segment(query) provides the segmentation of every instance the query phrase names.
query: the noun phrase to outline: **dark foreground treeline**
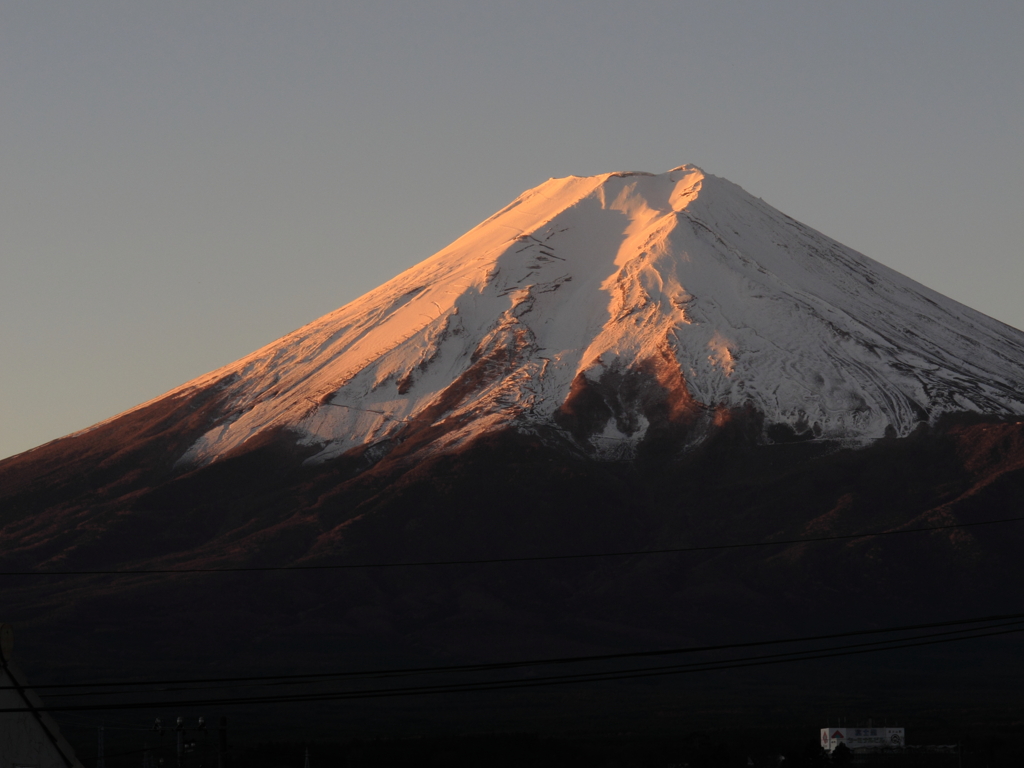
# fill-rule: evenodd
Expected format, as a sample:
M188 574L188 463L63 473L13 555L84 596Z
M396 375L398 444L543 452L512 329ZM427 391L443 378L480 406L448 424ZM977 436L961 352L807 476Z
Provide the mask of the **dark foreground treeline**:
M1019 733L996 732L960 734L960 752L932 753L917 751L856 756L838 751L830 758L803 729L789 733L720 732L716 733L544 736L532 734L495 734L386 739L354 739L306 744L293 742L274 742L231 747L224 761L225 768L303 768L308 749L310 768L393 768L433 766L448 768L506 766L616 768L937 768L989 768L1024 765L1024 744ZM185 756L184 768L215 768L219 758L212 746ZM107 768L143 765L142 755L132 754L106 760ZM152 753L152 767L156 768L162 755L164 768L177 767L177 756L170 750ZM935 734L930 743L937 743L950 734Z

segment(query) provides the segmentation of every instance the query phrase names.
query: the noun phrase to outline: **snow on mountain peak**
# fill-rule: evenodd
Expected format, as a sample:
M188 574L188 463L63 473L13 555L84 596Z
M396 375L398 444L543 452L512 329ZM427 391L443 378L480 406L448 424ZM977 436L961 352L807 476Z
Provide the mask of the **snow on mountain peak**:
M362 297L229 366L189 383L175 393L216 385L228 414L193 445L182 461L207 464L268 429L289 429L323 461L357 448L383 453L417 433L436 451L500 427L558 432L598 455L628 453L653 430L673 426L696 440L731 409L755 409L765 422L811 438L864 442L887 434L906 435L920 422L952 410L1024 415L1024 334L950 300L789 218L729 182L685 164L663 174L625 173L551 179L524 194L439 252Z

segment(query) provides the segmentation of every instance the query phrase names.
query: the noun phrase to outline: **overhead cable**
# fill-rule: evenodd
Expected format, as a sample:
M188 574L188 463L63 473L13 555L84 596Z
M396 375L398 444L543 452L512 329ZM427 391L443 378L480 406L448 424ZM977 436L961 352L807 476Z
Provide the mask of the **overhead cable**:
M149 693L153 691L131 691L131 687L165 685L210 685L224 683L216 688L231 688L240 683L259 683L267 685L297 685L326 682L333 678L380 678L426 674L445 674L508 670L526 667L573 664L600 661L635 659L812 642L931 629L943 630L910 637L899 637L849 645L807 649L760 656L648 668L561 675L557 679L576 679L582 681L594 675L624 675L628 677L657 670L695 668L717 669L722 664L741 664L786 658L795 660L817 658L823 653L844 655L858 648L883 650L920 645L919 640L943 642L1024 630L1024 612L931 623L853 631L823 635L647 651L498 662L483 664L401 668L285 676L255 676L182 680L109 682L34 686L38 689L67 690L89 688L94 695ZM137 707L137 703L127 702L122 706L115 705L55 706L52 711L83 711L91 709ZM267 697L244 697L237 700L256 703ZM186 705L186 702L167 700L164 704ZM129 690L97 691L111 686ZM288 698L271 697L275 701L292 700ZM201 689L183 688L177 693ZM353 692L343 692L343 699ZM66 694L53 693L57 698Z
M37 571L0 571L0 576L13 577L96 576L155 575L268 572L296 572L436 566L450 566L608 558L678 553L713 551L870 538L975 527L1022 521L1024 516L992 520L852 534L699 546L633 550L593 553L444 560L277 566L247 566L212 568L189 568Z
M378 688L298 694L251 697L225 697L185 700L175 699L97 704L78 704L47 706L38 710L50 712L157 709L172 706L176 707L257 705L331 701L472 692L645 678L770 665L902 649L997 636L1024 631L1024 623L1014 622L1012 627L982 627L975 630L964 630L951 637L949 632L934 633L896 640L812 649L804 653L773 654L735 659L657 667L559 675L521 680L496 680L387 688ZM25 708L0 708L0 713L25 712Z

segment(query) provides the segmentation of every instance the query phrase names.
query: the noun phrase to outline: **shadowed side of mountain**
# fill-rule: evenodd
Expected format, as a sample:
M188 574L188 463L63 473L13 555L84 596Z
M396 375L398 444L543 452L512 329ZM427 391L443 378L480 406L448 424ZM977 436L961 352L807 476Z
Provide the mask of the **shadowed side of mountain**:
M1017 516L1024 507L1024 424L973 417L854 451L810 443L756 445L741 414L699 450L677 459L600 462L552 448L551 441L509 430L484 436L462 450L411 461L396 457L369 467L357 457L310 467L286 435L199 470L169 475L152 486L104 484L87 503L53 496L50 507L15 516L4 500L5 569L29 568L47 558L49 568L229 567L465 560L707 546L890 531ZM6 582L4 610L34 634L42 652L61 655L71 677L79 654L113 674L139 668L156 646L169 669L194 660L196 632L244 666L267 664L265 638L275 637L274 666L317 665L344 649L351 658L384 663L401 659L478 659L501 655L655 647L771 632L792 633L1017 609L1024 531L1021 522L871 538L671 554L524 563L263 574L95 577ZM67 466L88 474L87 454L78 454ZM58 652L68 632L77 633L76 648ZM49 474L57 457L49 452L38 471ZM840 600L842 611L821 610Z
M28 543L33 549L29 562L33 568L56 558L61 563L70 545L84 531L100 525L104 510L124 510L124 500L144 489L162 485L175 476L174 464L191 443L224 414L217 386L160 399L91 428L51 442L0 462L0 494L3 500L2 533L5 560L11 561Z

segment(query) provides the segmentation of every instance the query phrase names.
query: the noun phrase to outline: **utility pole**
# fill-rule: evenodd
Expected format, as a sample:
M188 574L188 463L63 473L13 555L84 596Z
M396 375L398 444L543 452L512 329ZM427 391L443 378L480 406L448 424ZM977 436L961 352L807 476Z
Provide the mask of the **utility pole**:
M100 725L98 729L98 745L97 768L105 768L104 739L104 726Z
M221 716L219 725L218 744L218 768L227 768L228 763L227 748L227 720L226 716Z

